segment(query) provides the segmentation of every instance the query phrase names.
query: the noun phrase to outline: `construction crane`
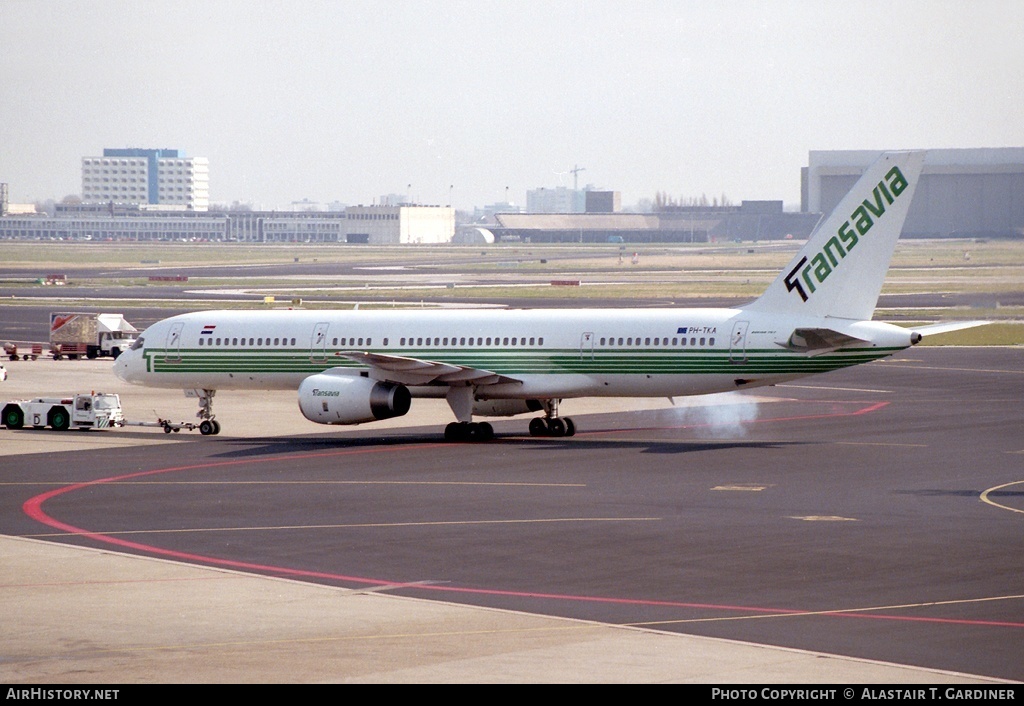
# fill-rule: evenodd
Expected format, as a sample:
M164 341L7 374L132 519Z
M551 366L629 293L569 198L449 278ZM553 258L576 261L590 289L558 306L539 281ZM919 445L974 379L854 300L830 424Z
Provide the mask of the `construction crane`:
M574 191L578 191L578 173L586 170L586 168L582 168L575 165L573 169L569 171L574 175Z

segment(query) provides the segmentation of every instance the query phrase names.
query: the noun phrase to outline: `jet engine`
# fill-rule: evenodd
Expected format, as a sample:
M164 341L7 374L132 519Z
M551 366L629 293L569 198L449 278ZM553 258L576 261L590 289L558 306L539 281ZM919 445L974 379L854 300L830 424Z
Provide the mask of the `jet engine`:
M298 402L302 414L311 421L322 424L357 424L401 416L410 410L411 394L405 385L377 381L345 372L336 374L328 371L307 377L300 385L298 391Z
M473 415L488 417L508 417L520 414L539 411L543 409L542 403L537 400L505 399L497 399L495 400L479 400L474 402L473 409Z

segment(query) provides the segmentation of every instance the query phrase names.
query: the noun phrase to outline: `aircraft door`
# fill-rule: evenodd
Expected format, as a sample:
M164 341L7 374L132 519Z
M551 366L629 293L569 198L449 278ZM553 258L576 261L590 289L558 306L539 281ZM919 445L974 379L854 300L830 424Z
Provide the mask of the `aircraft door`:
M165 348L165 362L181 362L180 346L181 342L181 334L184 324L183 322L177 322L173 324L168 332Z
M311 339L311 343L310 358L312 362L327 362L327 357L326 349L327 341L327 331L330 324L326 322L316 323Z
M743 321L738 321L734 324L730 340L730 362L735 363L741 363L746 361L746 341L749 322Z
M594 334L591 332L585 332L581 335L580 350L580 360L593 360L594 356Z

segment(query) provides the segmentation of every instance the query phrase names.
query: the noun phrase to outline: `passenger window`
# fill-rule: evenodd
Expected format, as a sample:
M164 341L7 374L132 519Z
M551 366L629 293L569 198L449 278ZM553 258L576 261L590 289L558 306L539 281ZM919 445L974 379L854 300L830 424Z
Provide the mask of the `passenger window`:
M715 338L713 337L712 336L709 340L709 344L710 346L714 346L715 344Z
M544 341L543 337L540 337L538 340L538 345L544 346Z

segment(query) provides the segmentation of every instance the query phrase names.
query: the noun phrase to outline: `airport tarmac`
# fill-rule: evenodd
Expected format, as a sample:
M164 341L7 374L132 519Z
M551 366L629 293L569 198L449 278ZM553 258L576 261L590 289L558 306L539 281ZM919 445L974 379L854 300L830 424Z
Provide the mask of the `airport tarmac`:
M293 393L224 392L215 399L220 437L132 427L104 432L0 431L5 470L0 490L4 611L0 681L5 683L366 682L986 683L1021 679L1021 496L989 494L996 506L978 504L982 491L1020 480L1022 357L1020 350L920 349L891 360L745 396L760 412L721 398L695 400L681 423L667 400L584 400L563 403L584 431L570 440L529 440L524 418L497 422L498 440L480 445L444 444L440 432L450 415L443 401L417 400L407 418L347 429L320 427L300 417ZM0 399L94 390L119 393L131 419L192 421L197 406L179 392L129 387L112 377L109 361L11 361ZM388 484L384 496L353 495L352 521L367 526L381 511L397 522L436 508L452 527L437 535L376 534L342 543L323 535L336 483L352 481L365 490L369 479ZM678 565L702 576L687 597L671 575L654 574L674 551L667 543L648 550L660 566L632 565L628 554L653 538L675 541L691 522L709 524L687 549L708 566ZM826 585L870 620L838 619L797 557L825 550L851 573ZM646 523L639 512L663 513L666 489L703 484L721 458L735 487L688 495L680 501L693 516ZM537 533L522 517L549 520L568 506L628 523L592 522L583 533ZM225 541L208 532L160 534L174 507L186 524L259 523ZM780 629L786 610L768 611L755 629L751 605L739 615L729 599L750 597L803 614ZM483 484L518 484L514 522L496 517L511 496L481 494ZM973 602L938 602L934 581L962 581ZM565 539L564 549L609 570L591 575L570 556L544 557L543 544ZM646 597L646 606L563 604L586 593L591 598ZM760 508L748 505L758 495L751 470L784 489ZM791 521L778 513L796 500L822 508L821 516ZM849 464L814 469L815 457L847 449ZM713 532L732 532L733 557L718 557ZM745 567L749 573L707 588L708 579ZM223 494L204 489L231 481L246 489ZM891 474L848 477L879 465L892 466ZM495 513L495 522L472 525L473 512ZM828 527L812 541L793 527ZM909 592L921 595L922 606L896 605ZM815 638L836 651L791 646ZM440 506L432 487L455 488ZM927 546L928 536L943 532L948 545ZM758 552L790 567L760 566ZM694 477L665 474L668 467L693 469ZM971 578L951 568L957 561L970 562ZM301 470L308 478L285 483L285 472ZM707 411L720 407L741 413L727 419ZM838 528L856 526L864 534L846 538ZM227 468L240 469L244 477L219 475Z

